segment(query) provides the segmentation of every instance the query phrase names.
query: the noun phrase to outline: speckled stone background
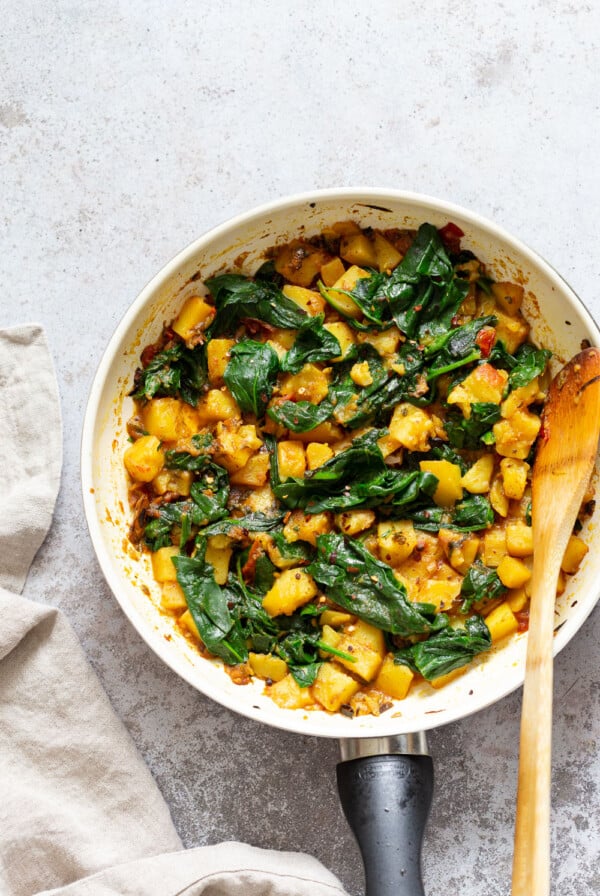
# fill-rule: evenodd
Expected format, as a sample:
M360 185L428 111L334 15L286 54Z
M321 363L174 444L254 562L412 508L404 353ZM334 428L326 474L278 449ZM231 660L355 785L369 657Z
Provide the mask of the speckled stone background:
M65 451L63 482L52 531L34 563L25 591L29 598L59 604L69 616L113 704L156 777L186 846L236 837L256 845L310 851L340 876L352 896L363 892L361 862L334 793L337 744L279 733L231 714L196 693L154 657L124 617L99 573L85 525L80 497L78 452L82 416L94 369L117 322L143 285L175 252L216 223L268 199L311 188L356 184L385 185L429 193L469 206L515 232L556 266L595 313L600 314L599 176L600 16L595 2L518 2L491 0L443 2L268 2L180 0L3 0L0 34L1 273L0 326L38 320L46 327L56 363L64 413ZM509 892L520 698L519 693L473 717L434 732L429 739L436 763L437 790L423 854L429 896L494 896ZM600 892L599 608L556 662L553 815L553 894L582 896Z

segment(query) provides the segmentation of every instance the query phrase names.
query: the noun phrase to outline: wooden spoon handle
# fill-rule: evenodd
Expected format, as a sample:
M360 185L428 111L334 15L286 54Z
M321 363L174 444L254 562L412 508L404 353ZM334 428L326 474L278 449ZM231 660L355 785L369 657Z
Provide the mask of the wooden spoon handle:
M600 350L591 348L576 356L557 376L551 385L544 413L543 426L532 477L532 501L534 544L534 559L527 654L521 724L521 737L512 886L512 896L548 896L550 885L550 803L554 606L557 581L563 556L592 472L597 449L600 426Z

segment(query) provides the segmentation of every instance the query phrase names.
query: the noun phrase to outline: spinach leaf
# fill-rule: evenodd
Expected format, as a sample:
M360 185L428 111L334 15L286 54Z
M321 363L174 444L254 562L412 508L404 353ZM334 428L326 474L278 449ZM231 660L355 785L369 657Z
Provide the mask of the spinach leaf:
M324 314L313 317L309 317L302 323L297 336L291 348L284 357L281 364L282 371L295 374L307 363L326 361L339 356L341 352L340 344L336 337L323 326Z
M431 474L387 467L377 443L383 431L371 430L353 440L349 448L339 453L314 470L307 472L304 478L291 477L285 480L280 479L276 451L272 439L268 442L271 452L271 486L277 498L288 508L303 508L308 513L316 513L326 510L342 510L361 507L366 508L380 505L383 501L392 500L399 505L405 506L432 494L437 484L437 478Z
M207 380L205 347L201 345L189 350L182 342L176 344L156 354L146 367L136 371L133 397L142 400L149 400L155 397L171 397L179 395L189 404L195 405Z
M296 433L309 431L329 419L333 411L333 406L326 398L318 406L306 401L287 401L269 408L267 412L268 416L277 423Z
M250 318L262 321L275 327L293 329L301 327L306 318L305 312L301 310L297 304L283 294L275 284L267 279L252 280L240 274L223 274L206 281L206 285L214 299L217 310L216 316L207 333L212 337L226 333L233 333L239 321Z
M525 343L517 351L514 356L516 363L509 375L509 384L512 389L520 388L527 385L537 376L541 375L544 371L552 353L548 350L544 349L537 349L530 344Z
M269 344L248 340L236 343L230 350L230 359L223 375L226 384L242 410L247 413L252 413L259 417L263 415L272 393L279 369L279 359L274 349Z
M456 504L452 513L450 527L459 529L463 531L475 531L486 528L494 522L494 512L488 499L481 495L474 495L464 499Z
M256 513L237 518L225 518L213 523L202 531L202 535L206 537L223 534L227 535L235 541L245 540L250 533L270 531L280 526L283 518L282 514L270 516L262 513Z
M481 447L481 443L501 416L500 405L490 402L476 402L471 405L471 416L467 419L463 418L462 414L450 411L444 424L444 428L448 437L449 444L455 448L473 450Z
M447 627L425 640L396 652L395 661L410 666L414 671L418 672L428 681L444 675L469 663L474 656L490 648L491 644L491 635L483 619L475 615L466 620L464 629Z
M165 467L169 469L186 470L184 471L201 472L210 461L210 456L205 454L194 455L188 452L171 449L165 451Z
M203 527L225 515L229 491L229 478L226 470L204 458L205 462L199 477L192 483L189 500L161 504L156 511L156 517L146 524L144 534L145 542L153 552L172 543L172 532L174 528L182 526L183 517L185 517L185 526Z
M469 569L463 580L461 591L462 601L461 612L465 614L470 612L473 604L485 600L491 600L501 595L507 590L499 578L495 570L485 566L480 560L476 560Z
M434 628L435 606L428 604L417 603L408 600L404 586L396 579L391 568L377 559L358 541L351 541L338 534L317 536L317 558L307 569L316 581L325 588L330 599L353 614L385 631L404 637L429 632Z
M231 612L229 606L232 596L227 588L219 586L214 579L212 566L204 561L204 552L200 551L198 556L193 558L179 555L173 558L178 581L183 591L191 614L200 634L202 642L211 653L221 658L229 665L247 661L248 653L245 635L239 620Z
M425 356L432 359L427 374L428 381L481 358L481 350L476 341L478 335L482 328L492 326L498 321L494 316L486 316L474 320L459 327L452 329L436 338L425 349Z

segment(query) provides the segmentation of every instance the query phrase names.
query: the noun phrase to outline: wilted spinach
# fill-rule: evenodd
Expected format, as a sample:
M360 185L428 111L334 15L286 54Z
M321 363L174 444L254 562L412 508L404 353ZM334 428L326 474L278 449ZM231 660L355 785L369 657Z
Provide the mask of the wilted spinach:
M245 339L230 348L230 358L223 376L226 384L242 410L261 418L270 399L279 370L279 358L274 349L267 344Z
M444 425L449 443L453 448L475 450L482 447L482 442L486 436L493 436L492 427L501 417L500 405L490 402L474 402L471 406L471 414L468 419L464 418L461 413L450 411Z
M469 569L463 580L461 591L462 602L460 611L465 614L470 612L473 604L485 600L492 600L506 592L506 589L495 570L485 566L480 560L476 560Z
M406 664L414 671L418 672L427 680L435 679L467 664L478 654L489 649L491 645L491 636L486 624L480 616L475 615L466 620L464 628L453 628L448 625L425 640L395 652L395 661Z
M297 304L283 294L275 284L268 279L253 280L239 274L223 274L206 281L206 286L214 298L217 311L215 319L207 332L210 337L234 332L240 320L250 319L262 321L275 327L294 329L300 328L306 319L306 315Z
M294 401L287 401L269 408L267 414L273 420L293 432L307 432L329 419L333 411L333 405L326 399L317 405L307 401L292 402Z
M281 365L282 371L296 374L304 364L330 360L341 355L341 347L336 337L323 326L324 314L313 317L308 317L301 325L297 336L292 346L283 358Z
M182 343L177 343L156 354L146 366L136 371L133 397L142 400L149 400L156 397L168 397L179 396L189 404L196 405L207 379L205 349L202 344L190 350Z

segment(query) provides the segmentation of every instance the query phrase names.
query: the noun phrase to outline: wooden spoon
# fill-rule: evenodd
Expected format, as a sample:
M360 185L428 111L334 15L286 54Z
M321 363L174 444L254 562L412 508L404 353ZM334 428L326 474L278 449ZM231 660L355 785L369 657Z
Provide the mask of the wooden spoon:
M519 771L512 883L512 896L548 896L550 888L550 806L554 608L557 582L562 559L592 473L597 450L600 427L600 349L589 348L577 355L560 371L551 384L544 412L540 439L532 476L532 513L534 556L528 641L521 724Z

